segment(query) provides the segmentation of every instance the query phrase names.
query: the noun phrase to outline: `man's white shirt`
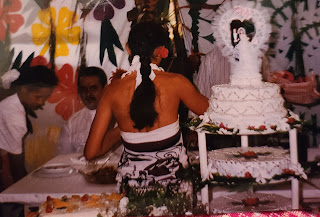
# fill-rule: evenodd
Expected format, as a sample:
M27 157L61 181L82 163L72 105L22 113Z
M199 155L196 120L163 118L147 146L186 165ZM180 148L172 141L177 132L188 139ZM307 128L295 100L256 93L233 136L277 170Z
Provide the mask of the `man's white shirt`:
M26 120L26 113L24 108L19 99L18 95L14 94L4 99L0 102L0 149L1 149L13 154L21 154L23 150L22 143L22 138L26 135L27 131Z
M91 126L93 120L96 112L96 110L91 110L86 107L71 116L67 122L64 125L61 131L57 144L57 150L59 154L64 153L83 152L83 150L87 140Z

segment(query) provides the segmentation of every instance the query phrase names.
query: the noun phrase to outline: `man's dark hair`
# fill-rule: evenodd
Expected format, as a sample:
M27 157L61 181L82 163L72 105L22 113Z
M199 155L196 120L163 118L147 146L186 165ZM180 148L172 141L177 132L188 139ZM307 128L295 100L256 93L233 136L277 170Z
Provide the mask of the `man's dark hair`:
M19 78L12 83L12 85L17 86L26 85L36 87L54 87L58 85L58 79L54 71L45 66L39 65L38 66L28 67L24 67L26 68L19 69L20 74Z
M98 67L92 66L91 67L87 67L80 69L78 76L78 86L79 84L80 77L89 76L94 76L99 78L99 81L103 88L106 84L107 82L107 77L105 71Z

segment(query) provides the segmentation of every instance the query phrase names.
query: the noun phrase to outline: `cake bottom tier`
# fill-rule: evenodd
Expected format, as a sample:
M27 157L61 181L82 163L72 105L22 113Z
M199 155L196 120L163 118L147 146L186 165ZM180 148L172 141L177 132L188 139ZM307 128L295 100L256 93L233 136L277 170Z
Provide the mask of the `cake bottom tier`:
M250 178L255 178L258 183L264 183L269 180L270 180L276 175L280 175L289 170L291 167L289 152L290 151L280 148L266 147L238 147L218 149L213 151L208 152L208 157L209 169L211 173L215 173L221 176L231 177Z
M221 213L242 212L253 212L287 210L291 210L291 199L275 194L250 193L248 192L235 192L230 194L224 195L217 198L213 198L210 204L210 213Z

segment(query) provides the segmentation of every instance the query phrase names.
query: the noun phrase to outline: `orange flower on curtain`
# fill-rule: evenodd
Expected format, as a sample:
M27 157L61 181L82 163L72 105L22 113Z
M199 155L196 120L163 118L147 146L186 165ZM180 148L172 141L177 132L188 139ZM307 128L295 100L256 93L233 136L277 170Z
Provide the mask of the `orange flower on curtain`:
M44 55L48 51L49 47L49 40L51 31L50 17L52 16L53 23L55 27L56 41L56 48L55 57L62 56L69 56L69 49L67 43L75 45L79 44L81 30L80 26L76 26L72 25L78 20L78 15L74 16L74 12L70 10L66 7L62 7L59 11L58 19L56 16L56 9L52 7L44 10L39 10L38 17L41 23L36 23L32 25L32 39L34 44L38 46L44 45L39 55Z
M20 11L22 7L20 0L9 0L11 1L5 0L0 0L0 40L5 40L5 37L8 26L10 29L8 30L12 33L16 33L23 24L24 23L24 19L22 15L18 14L15 13L19 11Z
M48 100L49 103L57 103L56 107L55 108L56 113L62 117L65 120L69 119L70 116L84 107L80 98L77 92L77 71L75 76L74 77L73 68L70 64L65 64L60 68L62 69L57 70L56 74L59 80L59 85L55 88L53 93Z
M59 70L55 69L57 76L59 80L58 86L55 88L53 93L47 101L50 103L56 103L55 111L59 115L65 120L69 119L70 116L84 107L84 106L77 92L77 80L76 82L77 75L77 71L74 78L73 67L69 64L64 64ZM42 65L45 66L50 67L50 64L45 57L41 56L37 56L31 61L30 66Z

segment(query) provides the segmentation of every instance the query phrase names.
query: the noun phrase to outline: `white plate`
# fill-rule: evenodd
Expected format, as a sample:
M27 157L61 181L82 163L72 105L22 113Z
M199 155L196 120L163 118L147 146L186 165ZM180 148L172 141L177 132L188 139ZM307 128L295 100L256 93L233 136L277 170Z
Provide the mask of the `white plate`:
M87 161L88 162L82 154L81 156L80 156L76 158L70 158L71 162L74 164L83 165L87 165ZM95 163L98 165L105 164L108 160L109 162L110 157L104 157L106 158L97 159Z
M51 163L53 164L48 164L41 167L41 170L45 173L64 173L69 172L72 168L71 169L70 165L62 163Z
M64 171L52 173L49 172L49 173L45 171L41 168L37 170L32 174L39 177L50 178L52 178L63 177L77 174L77 170L73 169L70 168L68 171Z

